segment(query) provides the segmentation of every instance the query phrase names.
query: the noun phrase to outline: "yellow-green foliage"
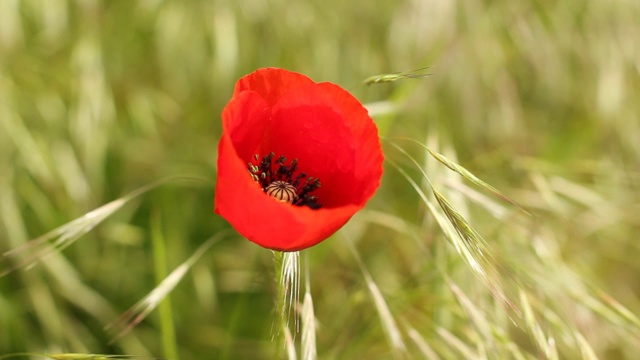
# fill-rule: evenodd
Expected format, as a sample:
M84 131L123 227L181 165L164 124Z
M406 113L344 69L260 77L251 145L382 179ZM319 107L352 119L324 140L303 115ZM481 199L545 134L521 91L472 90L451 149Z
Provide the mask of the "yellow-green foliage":
M0 254L0 354L36 353L54 359L160 358L203 359L264 359L297 351L301 358L344 359L428 358L551 359L635 359L640 348L640 215L640 2L625 0L506 1L386 0L356 1L329 0L127 1L0 0ZM275 303L279 296L272 253L238 237L212 210L221 111L238 77L266 66L282 67L345 86L369 107L379 127L387 160L382 187L373 200L336 236L301 254L296 289L305 289L296 307L295 294L285 294L288 303L303 319L283 330ZM282 335L288 348L273 349Z

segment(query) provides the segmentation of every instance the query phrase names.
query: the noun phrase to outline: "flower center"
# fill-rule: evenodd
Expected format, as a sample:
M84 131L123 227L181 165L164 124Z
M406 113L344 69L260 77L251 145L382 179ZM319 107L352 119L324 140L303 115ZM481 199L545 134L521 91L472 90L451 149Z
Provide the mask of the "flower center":
M283 181L275 181L270 184L264 189L267 194L281 202L285 202L292 203L297 199L297 192L295 187L287 182Z
M278 201L292 204L298 206L307 206L313 209L319 209L322 205L317 202L318 197L310 194L321 186L320 179L309 176L303 172L296 174L298 167L298 160L294 159L287 165L285 156L279 156L274 162L275 153L271 152L261 159L258 154L254 155L253 161L248 163L248 169L252 178L262 189L265 193Z

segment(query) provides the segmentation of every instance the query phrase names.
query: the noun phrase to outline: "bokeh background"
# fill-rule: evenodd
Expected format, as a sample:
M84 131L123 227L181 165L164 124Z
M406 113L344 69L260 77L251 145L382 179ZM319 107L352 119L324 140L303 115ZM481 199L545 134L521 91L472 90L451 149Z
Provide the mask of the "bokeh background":
M627 0L559 1L422 0L320 1L248 0L226 1L124 1L0 0L0 252L8 251L140 187L168 177L182 177L136 197L69 247L44 258L30 270L23 267L0 278L0 353L107 353L190 359L273 359L276 290L272 253L228 232L190 268L163 308L164 317L156 310L117 342L104 327L153 290L165 275L192 255L209 238L231 228L212 211L221 112L238 78L260 67L282 67L343 86L368 106L380 129L387 162L382 186L369 205L335 236L302 254L303 287L309 284L316 318L316 351L320 359L364 359L415 358L446 359L635 358L640 348L640 97L640 2ZM487 286L458 251L428 206L442 213L420 170L424 170L433 184L485 239L498 275L494 286L514 307L500 306ZM530 216L462 178L431 158L421 146L397 138L411 137L459 163L528 209ZM361 82L372 75L425 68L429 76L367 86ZM4 269L17 265L18 257L4 256ZM418 161L417 167L395 144Z

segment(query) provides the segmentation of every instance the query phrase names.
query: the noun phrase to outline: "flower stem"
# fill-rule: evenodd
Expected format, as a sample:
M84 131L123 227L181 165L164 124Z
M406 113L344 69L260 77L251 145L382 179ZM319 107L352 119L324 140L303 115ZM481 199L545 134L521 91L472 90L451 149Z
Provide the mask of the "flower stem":
M274 256L273 260L274 268L274 277L276 288L276 294L275 313L274 324L272 330L272 339L275 346L274 359L280 359L282 354L282 349L284 348L285 342L284 328L286 325L284 317L282 316L285 302L285 290L283 281L283 253L279 251L273 251Z
M280 358L281 350L287 348L288 353L295 352L295 334L297 334L299 327L296 309L299 298L300 276L300 269L299 252L274 252L274 266L276 283L277 295L276 311L279 318L273 336L276 347L276 358ZM289 326L289 321L292 315L294 319L294 335L292 338Z

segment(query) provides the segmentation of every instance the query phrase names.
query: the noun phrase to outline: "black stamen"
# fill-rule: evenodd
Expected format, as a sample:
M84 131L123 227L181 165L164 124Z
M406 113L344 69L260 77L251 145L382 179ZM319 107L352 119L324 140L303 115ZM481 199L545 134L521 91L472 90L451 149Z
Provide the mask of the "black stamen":
M321 186L320 179L309 176L308 178L306 173L302 172L294 176L298 169L298 159L293 159L287 166L286 161L286 157L281 155L274 160L275 152L271 152L261 159L257 153L253 156L254 161L248 163L248 169L252 179L258 183L266 194L282 199L283 192L271 186L275 182L282 182L291 185L295 190L295 195L294 199L290 201L293 205L300 206L307 206L313 209L318 209L322 206L318 202L318 197L309 194ZM274 161L278 168L274 170ZM266 190L270 187L269 192Z

